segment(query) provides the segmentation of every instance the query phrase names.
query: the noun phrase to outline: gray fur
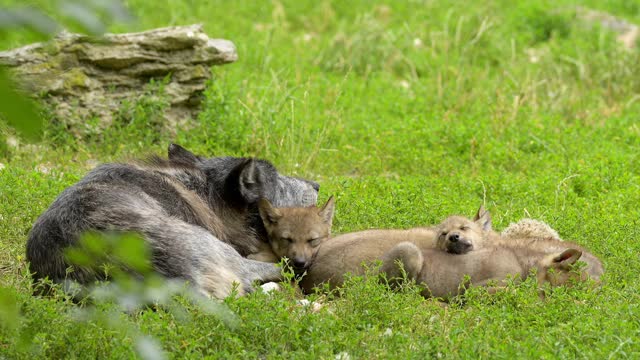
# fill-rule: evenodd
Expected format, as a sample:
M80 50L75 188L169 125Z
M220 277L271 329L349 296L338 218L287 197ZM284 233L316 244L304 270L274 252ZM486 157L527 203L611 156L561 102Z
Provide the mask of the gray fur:
M35 280L46 277L56 282L72 280L84 283L104 278L99 272L86 268L77 268L67 275L68 264L62 254L67 247L77 245L80 235L88 231L140 233L148 243L152 252L152 262L155 270L168 278L177 278L190 281L200 291L219 298L229 295L233 282L240 283L240 293L251 291L251 283L256 280L271 281L280 279L280 271L275 265L247 259L243 257L256 251L267 242L266 234L258 213L257 202L261 196L284 206L308 206L316 203L318 183L280 175L270 163L262 160L229 157L205 158L193 154L173 143L169 148L169 160L155 158L139 164L116 163L99 166L77 183L64 191L34 224L27 242L27 257Z

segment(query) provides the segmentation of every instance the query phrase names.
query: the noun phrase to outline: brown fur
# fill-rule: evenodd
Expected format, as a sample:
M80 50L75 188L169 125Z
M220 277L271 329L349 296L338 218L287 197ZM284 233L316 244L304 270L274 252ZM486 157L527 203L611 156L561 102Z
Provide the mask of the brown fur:
M381 271L385 273L389 279L397 279L400 275L398 262L402 263L408 278L413 279L425 286L422 296L430 297L448 298L452 296L463 294L468 286L486 286L492 284L499 286L504 285L510 277L522 280L527 279L532 269L536 270L538 284L549 283L553 286L565 285L574 280L585 280L589 278L589 274L585 271L573 271L572 267L583 253L578 249L569 248L553 252L546 252L518 246L491 246L461 255L454 255L431 249L420 249L410 243L400 243L384 255ZM468 282L464 281L468 275Z
M501 236L514 238L519 237L523 238L528 237L549 237L561 240L560 235L556 231L543 221L528 218L524 218L515 223L511 223L501 232Z
M296 272L304 271L312 262L316 255L320 245L330 237L332 222L335 206L334 198L332 196L321 209L315 206L298 208L275 208L265 199L261 199L259 203L259 211L268 235L270 249L264 249L261 253L251 255L251 258L258 259L265 261L272 260L278 261L285 257L289 259Z
M438 249L448 251L452 253L463 253L475 249L481 248L498 234L491 230L491 221L489 212L481 206L473 220L460 216L453 216L446 219L439 225L432 227L421 227L403 230L396 229L386 230L367 230L339 235L326 242L321 246L313 263L301 281L300 286L307 292L312 291L313 287L327 281L332 287L339 286L343 283L344 274L362 275L364 272L363 263L369 265L378 260L395 245L404 242L410 242L421 249ZM451 241L456 236L456 242Z
M526 248L535 251L547 253L547 254L560 252L567 249L576 249L582 252L581 261L586 263L585 270L590 277L598 282L604 271L602 263L596 256L580 245L570 242L551 237L511 237L503 236L494 243L497 245L511 247Z
M231 244L243 255L261 251L267 240L245 225L250 213L247 208L234 208L226 206L221 202L209 203L205 201L206 195L196 193L171 177L180 178L184 175L205 182L206 178L203 172L193 165L183 161L169 160L153 156L144 160L133 162L136 167L149 171L153 171L169 175L165 178L166 182L172 185L179 193L190 208L194 219L194 223L206 229L224 242Z

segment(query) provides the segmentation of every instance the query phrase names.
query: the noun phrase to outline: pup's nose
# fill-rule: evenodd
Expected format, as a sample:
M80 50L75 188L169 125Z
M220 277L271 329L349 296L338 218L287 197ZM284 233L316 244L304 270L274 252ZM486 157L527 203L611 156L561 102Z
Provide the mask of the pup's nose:
M459 234L455 233L451 235L450 234L449 241L454 242L454 243L459 241L460 237Z
M458 241L454 242L450 242L447 247L447 252L455 254L463 254L468 252L472 250L474 248L473 247L472 243L465 239L459 239Z
M293 267L298 270L301 270L306 269L307 265L307 262L305 258L301 258L297 257L293 259Z

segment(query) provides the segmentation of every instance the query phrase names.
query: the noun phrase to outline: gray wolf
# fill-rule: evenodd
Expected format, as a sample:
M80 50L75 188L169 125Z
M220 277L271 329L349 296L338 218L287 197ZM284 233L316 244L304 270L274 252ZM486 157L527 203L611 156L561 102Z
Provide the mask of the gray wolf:
M490 290L498 290L510 278L516 277L523 281L529 274L535 268L538 284L549 283L553 286L565 285L575 281L588 279L589 275L587 271L572 268L582 255L581 249L571 248L550 251L541 251L517 244L497 246L493 245L461 255L454 255L432 249L420 249L412 243L404 242L397 245L384 255L381 270L392 282L402 276L398 264L402 264L407 277L426 287L421 294L425 297L436 297L445 299L462 294L468 286L482 286L493 285Z
M300 282L300 286L307 292L311 292L314 287L322 283L327 283L332 287L341 286L344 280L344 274L363 275L365 268L361 265L366 264L370 265L378 260L394 246L399 243L409 241L421 249L436 249L454 254L460 254L481 248L491 242L493 238L499 236L492 230L490 213L481 206L473 219L469 219L461 216L450 216L439 225L430 227L420 227L402 230L398 229L383 230L383 229L368 230L343 234L335 236L321 245L313 262Z
M187 280L201 292L218 298L227 297L234 283L239 283L239 293L251 291L252 281L272 281L280 279L280 271L275 265L247 259L242 256L257 252L267 243L267 235L259 215L258 200L265 197L277 206L305 206L315 204L319 187L318 183L279 174L273 165L266 161L249 158L221 157L206 158L194 154L176 144L170 144L167 159L153 157L144 161L125 163L111 163L98 166L77 183L63 191L53 203L35 222L29 234L26 247L26 255L35 281L46 277L55 282L75 281L82 284L104 279L104 274L93 268L73 267L71 273L66 270L71 266L64 257L65 249L77 245L82 234L88 232L122 233L133 232L141 235L151 249L153 269L165 277Z
M285 257L289 259L295 273L299 274L308 268L315 257L319 246L331 237L331 229L335 206L334 198L330 197L322 209L315 206L305 207L284 207L276 208L266 199L261 199L259 203L259 211L268 235L271 250L268 255L271 259L264 259L264 261L272 261L276 262Z

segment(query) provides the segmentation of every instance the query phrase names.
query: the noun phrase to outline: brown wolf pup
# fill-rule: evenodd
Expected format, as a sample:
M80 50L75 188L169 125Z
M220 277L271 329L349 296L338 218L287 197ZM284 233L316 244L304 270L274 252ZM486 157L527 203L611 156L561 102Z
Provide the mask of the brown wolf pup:
M460 254L481 248L498 236L491 228L491 216L481 205L473 220L460 216L452 216L446 219L439 225L431 227L421 227L403 230L397 229L385 230L379 229L362 231L338 235L323 244L319 249L317 255L300 284L305 292L311 292L314 287L325 282L329 283L332 288L342 285L344 274L363 275L365 270L362 264L372 264L378 260L396 244L408 241L422 249L439 249L454 254Z
M270 248L259 253L251 255L251 258L275 262L284 257L288 257L295 273L300 273L307 269L312 262L321 244L330 237L335 205L334 197L330 197L322 209L315 206L307 207L275 208L264 198L259 201L259 212L267 232Z
M533 250L543 251L549 253L556 252L564 249L573 248L582 251L581 261L586 263L585 271L589 272L589 276L599 281L600 277L604 271L602 263L596 256L577 244L563 240L557 232L546 223L538 220L526 218L514 223L512 223L501 232L501 236L495 244L504 244L508 246L515 246L526 247Z
M578 249L582 254L579 260L587 264L583 270L593 279L599 282L604 269L601 261L593 254L583 247L569 241L564 241L559 238L553 237L538 237L534 236L526 237L515 237L505 236L503 232L503 236L498 239L493 243L498 246L526 248L532 251L542 252L548 254L560 252L569 249Z
M409 242L404 242L397 245L384 255L381 270L391 280L398 279L401 274L397 262L401 262L409 279L414 279L420 284L425 285L425 290L421 293L425 297L436 297L445 299L462 294L468 286L484 286L494 283L499 288L510 277L517 276L522 281L528 277L532 269L536 270L538 284L549 283L553 286L568 284L572 281L589 279L589 273L583 270L574 270L572 265L582 256L582 250L571 248L549 252L518 246L491 246L461 255L454 255L431 249L421 249ZM468 275L468 282L464 281Z

